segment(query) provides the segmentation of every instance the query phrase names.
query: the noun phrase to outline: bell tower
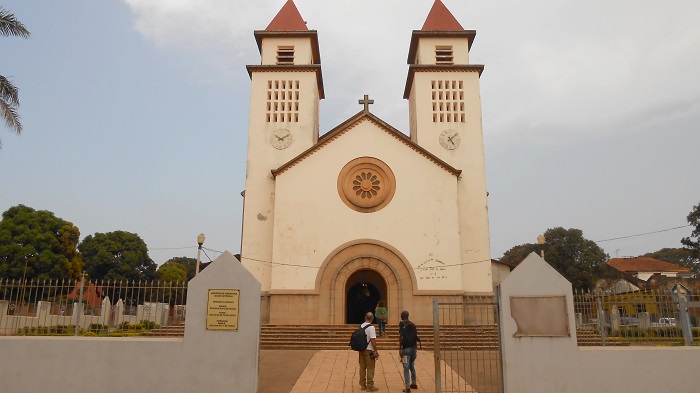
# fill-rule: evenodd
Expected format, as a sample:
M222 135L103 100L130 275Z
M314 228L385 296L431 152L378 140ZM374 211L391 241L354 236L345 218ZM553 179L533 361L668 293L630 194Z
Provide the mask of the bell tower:
M269 291L271 283L271 271L274 212L274 181L271 171L281 166L312 146L317 142L319 131L319 102L324 96L317 31L308 29L293 0L288 0L265 30L257 30L254 34L261 56L261 64L246 66L251 79L251 97L248 138L248 152L244 203L241 254L242 262L261 283L262 292Z
M460 239L463 289L468 292L491 292L490 246L481 108L479 79L484 66L469 64L469 52L476 34L475 30L465 30L440 0L435 0L422 28L412 32L408 57L409 70L404 95L409 102L410 139L462 172L457 182L458 188Z

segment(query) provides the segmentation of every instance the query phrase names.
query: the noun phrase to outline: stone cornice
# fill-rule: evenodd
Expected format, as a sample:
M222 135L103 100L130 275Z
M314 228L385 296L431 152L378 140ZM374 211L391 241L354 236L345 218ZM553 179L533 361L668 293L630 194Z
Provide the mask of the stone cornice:
M320 54L317 31L316 30L298 31L278 31L256 30L254 34L259 51L262 55L262 40L265 38L281 38L279 37L291 38L306 37L311 39L312 51L313 64L321 64Z
M404 94L404 99L408 99L409 97L414 78L414 74L417 72L478 72L480 77L484 69L484 65L417 65L411 64L409 68Z
M254 72L306 72L311 71L316 73L316 75L320 99L324 99L325 97L321 67L319 63L312 65L246 65L250 78Z
M414 30L412 33L407 61L408 64L415 64L415 62L419 39L424 37L435 38L468 38L468 50L470 50L476 34L476 30L452 31L430 31Z

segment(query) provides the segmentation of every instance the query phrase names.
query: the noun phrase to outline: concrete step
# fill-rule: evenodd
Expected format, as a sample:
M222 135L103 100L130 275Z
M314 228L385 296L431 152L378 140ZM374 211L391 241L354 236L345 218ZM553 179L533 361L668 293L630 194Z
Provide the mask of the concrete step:
M348 349L350 336L359 325L261 325L261 349L305 349L309 348L343 350ZM440 338L441 348L447 349L476 350L494 350L498 348L498 337L495 326L443 326L441 330ZM388 325L385 337L376 339L380 349L385 350L398 349L398 325ZM434 349L433 325L417 325L418 330L423 350L430 350Z
M156 337L179 337L184 336L185 325L183 321L182 323L171 325L164 326L154 329L150 330L142 334L143 336Z
M310 349L345 350L349 348L349 338L358 325L275 325L265 324L261 325L260 344L262 349ZM498 346L498 335L494 325L487 326L442 326L440 337L441 348L445 349L476 350L496 350ZM398 325L388 325L385 337L378 339L378 347L385 350L398 349ZM176 337L184 335L184 324L172 326L167 326L152 330L144 335L155 337ZM433 325L418 325L417 329L421 338L422 349L431 351L434 347Z
M261 326L261 349L306 349L310 347L321 349L337 349L344 350L349 348L348 344L350 335L358 327L354 325L274 325L266 324ZM494 350L498 348L498 335L495 326L441 326L440 342L443 349L481 350ZM184 336L184 323L179 325L166 326L144 333L145 336L156 337L179 337ZM388 325L386 337L377 340L381 349L398 349L398 325ZM577 341L579 346L602 346L601 337L589 330L577 330ZM434 349L433 330L433 325L417 325L423 349L430 350ZM662 338L648 338L644 341L653 345L654 341L666 343L672 342L678 345L683 345L683 338ZM615 337L607 337L605 346L631 346L630 342L621 340Z

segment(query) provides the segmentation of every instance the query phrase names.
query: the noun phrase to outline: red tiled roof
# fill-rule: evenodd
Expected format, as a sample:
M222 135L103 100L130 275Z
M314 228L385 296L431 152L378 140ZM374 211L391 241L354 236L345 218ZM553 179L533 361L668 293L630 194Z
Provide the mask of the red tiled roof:
M83 301L87 302L88 305L93 308L99 307L101 304L101 298L100 293L102 293L102 286L96 286L96 284L90 281L88 287L84 290L83 297ZM65 296L68 298L76 300L80 298L79 292L82 285L82 281L77 281L75 286L71 293Z
M306 31L308 29L296 6L292 0L288 0L278 13L270 23L265 30L268 31Z
M464 29L452 14L442 2L441 0L435 0L435 1L421 30L426 31L463 31Z
M621 272L687 272L691 269L648 257L638 257L636 258L613 258L606 262L607 264Z

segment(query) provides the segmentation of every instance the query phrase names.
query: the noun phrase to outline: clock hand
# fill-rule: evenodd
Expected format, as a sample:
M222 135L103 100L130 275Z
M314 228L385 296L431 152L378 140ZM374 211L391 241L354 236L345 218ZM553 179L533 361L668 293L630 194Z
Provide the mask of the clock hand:
M283 140L289 136L290 136L290 134L286 134L286 135L279 139L282 140Z

